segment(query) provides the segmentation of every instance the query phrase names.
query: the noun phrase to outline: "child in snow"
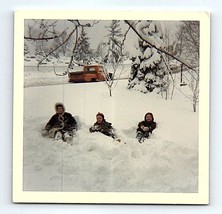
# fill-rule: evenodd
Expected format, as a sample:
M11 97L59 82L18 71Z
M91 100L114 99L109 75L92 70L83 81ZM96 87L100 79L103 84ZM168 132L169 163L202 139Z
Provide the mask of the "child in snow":
M156 127L156 122L154 122L154 118L152 113L148 112L148 114L147 112L144 118L144 121L141 121L138 125L137 131L137 135L136 137L141 144L145 138L148 138L150 133L152 133L152 132Z
M111 123L107 122L104 117L104 114L99 112L98 112L96 116L96 121L92 127L90 127L89 131L92 132L100 132L104 134L113 138L117 137L116 136L114 132L114 130Z
M42 132L42 136L48 136L57 140L61 139L64 141L66 141L73 137L76 131L77 127L77 123L75 119L70 113L66 112L65 113L65 108L63 104L64 103L57 103L56 102L55 107L56 114L54 114L46 125L44 130Z

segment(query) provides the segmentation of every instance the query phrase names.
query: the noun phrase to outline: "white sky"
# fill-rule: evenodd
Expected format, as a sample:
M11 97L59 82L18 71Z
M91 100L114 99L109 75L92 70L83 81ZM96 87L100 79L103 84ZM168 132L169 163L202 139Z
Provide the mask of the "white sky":
M88 34L91 39L91 48L96 49L98 44L103 41L104 42L105 42L107 38L105 37L108 33L106 26L108 26L110 25L110 21L106 20L108 21L99 21L101 22L97 24L92 28L88 28L87 31ZM132 43L138 39L135 37L135 33L132 32L132 30L129 32L128 33L126 42L127 50L128 50L132 49L130 48L133 44ZM128 26L122 21L120 22L122 29L122 33L126 33L125 32L128 28Z

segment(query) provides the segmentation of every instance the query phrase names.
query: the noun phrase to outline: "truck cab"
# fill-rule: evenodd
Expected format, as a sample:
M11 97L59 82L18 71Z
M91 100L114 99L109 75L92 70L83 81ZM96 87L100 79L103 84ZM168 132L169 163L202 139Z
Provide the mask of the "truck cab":
M75 71L69 72L68 77L69 75L69 82L90 82L105 81L105 77L106 71L103 67L104 66L98 65L85 65L84 67L83 65L83 70L79 71Z

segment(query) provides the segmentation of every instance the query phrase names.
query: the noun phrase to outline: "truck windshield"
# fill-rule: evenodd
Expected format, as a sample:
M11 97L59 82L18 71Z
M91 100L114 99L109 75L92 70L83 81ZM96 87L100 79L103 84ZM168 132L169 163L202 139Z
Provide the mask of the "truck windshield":
M90 71L93 71L97 70L93 67L91 67L86 70Z

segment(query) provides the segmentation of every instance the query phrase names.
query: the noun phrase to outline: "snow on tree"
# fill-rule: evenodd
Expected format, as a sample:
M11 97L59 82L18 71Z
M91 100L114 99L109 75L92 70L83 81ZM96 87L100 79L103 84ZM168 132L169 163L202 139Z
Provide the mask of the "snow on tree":
M110 25L105 27L107 28L109 33L108 34L107 36L108 40L107 45L108 47L107 54L104 59L107 64L107 62L112 63L118 63L122 62L122 55L123 57L122 50L122 44L121 39L123 35L121 31L120 24L120 20L112 20Z
M105 75L105 81L109 91L109 95L111 98L112 94L112 91L116 86L118 82L117 71L119 68L121 62L122 64L123 58L123 41L122 43L123 38L122 29L120 26L120 20L112 20L110 24L111 25L106 26L106 27L108 31L107 37L106 35L108 41L106 42L100 43L97 50L97 53L99 57L102 61L101 62L106 69L105 70L104 77ZM122 69L119 73L119 76L122 71Z
M104 42L100 42L97 47L96 52L95 50L95 55L96 61L100 63L104 63L105 62L105 58L107 53L107 44Z
M78 39L75 50L74 49L73 56L74 60L86 64L90 63L91 59L90 60L91 54L90 46L89 39L90 39L84 29L84 27L82 27L82 30L79 38Z
M193 109L195 113L197 109L197 104L199 100L199 83L200 79L199 66L199 61L200 39L200 23L197 21L183 21L178 34L178 40L180 44L178 47L180 47L180 55L185 59L191 64L192 64L195 69L196 70L191 70L186 68L186 74L183 75L186 80L187 83L192 95L190 96L184 94L186 97L192 101Z
M56 47L58 47L61 43L61 37L57 37L59 38L55 38L51 43L51 47L50 45L49 52L50 52ZM59 48L54 51L53 52L52 56L58 59L63 52L62 53L62 49L61 47ZM53 34L56 34L55 28L53 26Z
M158 88L158 93L166 91L167 83L166 66L162 58L161 53L157 49L153 47L147 42L139 38L138 43L135 48L135 52L131 56L132 61L131 74L128 85L128 88L138 90L144 93L151 92ZM156 47L161 48L163 44L163 38L161 28L156 21L138 21L136 25L138 31L146 37L148 41L155 45Z
M78 40L81 40L81 33L83 28L88 27L92 27L100 21L95 21L93 20L89 21L71 20L73 19L64 20L36 19L31 20L25 20L25 34L24 39L27 41L34 41L37 45L35 54L39 56L37 68L40 65L51 56L57 55L62 53L63 55L70 56L70 60L68 68L71 68L74 63L74 55ZM68 73L66 72L64 75Z
M68 35L66 31L61 35L61 36L60 40L62 44L64 43L63 47L62 45L61 47L61 51L63 56L69 56L70 55L70 51L69 47L71 46L70 40L66 42L65 42Z
M45 41L41 40L39 41L35 41L35 55L37 59L41 59L41 58L46 56L48 48L48 43Z

